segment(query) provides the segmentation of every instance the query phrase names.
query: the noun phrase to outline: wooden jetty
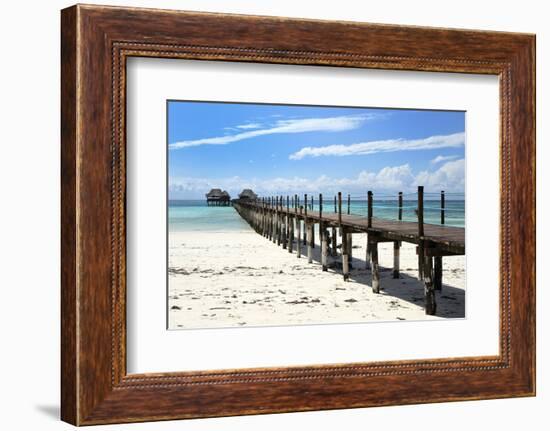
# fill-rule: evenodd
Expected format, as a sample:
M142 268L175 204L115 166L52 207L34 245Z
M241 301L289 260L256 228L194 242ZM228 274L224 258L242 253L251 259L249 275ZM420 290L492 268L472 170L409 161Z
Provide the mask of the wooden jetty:
M424 190L421 185L418 189L416 214L418 220L414 222L402 221L403 207L403 193L398 194L398 220L392 220L375 217L373 213L373 194L370 190L367 195L367 217L350 213L350 195L347 199L347 211L342 212L342 196L340 192L334 199L334 211L325 210L322 194L318 198L318 208L314 210L313 196L309 202L306 194L302 203L297 194L291 198L287 196L265 197L253 199L237 199L233 201L234 208L253 229L289 252L296 248L297 257L305 255L310 263L312 262L312 249L315 245L314 234L317 225L320 239L322 271L327 271L329 255L340 259L344 280L349 280L353 234L367 233L366 265L371 271L373 292L380 293L380 279L378 259L378 243L389 242L394 243L393 278L399 278L400 247L402 242L417 244L419 278L424 282L426 314L433 315L436 311L435 291L442 288L442 257L465 254L465 228L445 226L445 193L441 192L440 210L441 214L441 225L424 223ZM341 240L339 247L336 233L338 229Z

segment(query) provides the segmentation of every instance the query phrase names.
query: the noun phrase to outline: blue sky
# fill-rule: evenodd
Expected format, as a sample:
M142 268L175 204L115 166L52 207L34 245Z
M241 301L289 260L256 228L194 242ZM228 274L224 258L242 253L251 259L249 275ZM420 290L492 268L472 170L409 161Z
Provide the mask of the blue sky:
M464 192L465 113L461 111L433 111L282 105L168 101L169 199L201 199L209 189L215 187L226 189L233 197L243 188L253 188L258 194L333 193L337 191L365 194L367 189L382 192L412 191L419 185L424 185L427 191Z

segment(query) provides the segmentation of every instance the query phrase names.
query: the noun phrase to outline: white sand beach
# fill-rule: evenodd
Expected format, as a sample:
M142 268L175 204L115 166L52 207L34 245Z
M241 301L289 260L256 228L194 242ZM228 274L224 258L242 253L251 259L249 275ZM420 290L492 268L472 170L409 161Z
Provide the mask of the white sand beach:
M350 281L344 282L337 260L329 259L329 263L334 263L326 273L321 270L319 243L314 250L314 262L308 265L306 257L297 258L296 253L291 253L251 230L238 232L169 232L169 289L168 308L170 329L340 323L461 318L465 317L465 256L444 257L443 262L443 291L436 292L437 312L435 316L427 316L424 311L424 286L418 279L417 258L414 244L403 243L401 250L401 273L399 279L392 279L393 243L379 243L381 294L372 293L370 270L365 269L366 235L353 234L353 257Z

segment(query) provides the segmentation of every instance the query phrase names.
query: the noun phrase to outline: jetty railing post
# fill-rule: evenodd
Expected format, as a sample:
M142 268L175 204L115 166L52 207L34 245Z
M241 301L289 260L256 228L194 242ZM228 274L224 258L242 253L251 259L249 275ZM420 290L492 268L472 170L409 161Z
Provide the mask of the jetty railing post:
M275 200L276 204L276 218L275 222L276 226L276 244L279 246L281 243L281 239L280 218L280 197L276 196Z
M275 197L271 195L271 241L276 242L277 240L276 235L277 237L277 232L275 229L275 217L276 213L275 206Z
M303 229L304 229L303 236L303 245L305 246L307 243L307 237L306 239L307 234L307 230L306 226L307 220L307 211L308 203L307 194L305 194L304 197L304 210Z
M399 279L400 259L400 251L401 241L394 241L394 245L393 274L393 279ZM402 222L403 202L403 193L399 191L398 196L398 220Z
M340 192L338 192L338 222L340 226L340 230L341 229L342 219L342 193Z
M425 258L424 253L424 190L423 186L418 186L417 205L418 231L419 240L418 253L418 261L419 279L422 280L424 275L424 262Z
M280 230L280 234L281 244L284 250L286 247L286 236L285 232L286 230L285 219L284 204L284 200L283 196L280 196L280 198L279 203L280 201L279 209L280 215L279 220Z
M293 202L294 210L294 214L291 229L291 239L292 247L295 237L295 232L296 226L299 221L297 216L298 212L298 197L295 193L294 198L294 204Z
M282 235L282 248L285 249L287 248L287 211L285 211L285 205L284 198L285 197L281 196L281 210L282 216L281 214Z
M276 204L277 216L276 220L277 236L277 245L279 246L281 243L281 205L280 198L278 195L276 198Z
M314 248L315 248L315 223L314 219L310 219L312 233L311 234L311 247ZM312 194L311 199L311 210L313 213L314 209L314 199Z
M332 243L331 248L331 252L332 256L337 256L337 240L336 227L332 227L331 235ZM334 199L334 213L337 213L337 198L335 194Z
M403 210L403 192L399 192L398 195L398 208L399 206L398 213L398 220L400 221L402 220Z
M353 269L352 260L352 233L348 231L347 235L348 235L347 241L348 253L347 251L348 256L349 266L350 269ZM347 214L350 215L351 211L351 197L349 193L347 196Z
M272 243L276 243L277 232L276 219L277 219L276 202L275 197L272 197Z
M260 214L260 233L264 236L263 222L264 212L264 208L263 197L261 197L259 198L260 206L259 210Z
M440 200L440 224L443 225L445 224L445 192L443 191L441 191Z
M264 224L265 234L266 238L269 238L269 205L268 198L264 198L264 212L265 210L264 219Z
M373 204L373 196L372 191L368 191L367 213L368 220L366 221L368 222L367 227L370 228L372 227Z
M440 291L442 290L442 273L443 267L442 256L434 256L434 275L433 277L434 289ZM440 197L440 219L441 225L445 225L445 191L442 190Z
M271 202L269 197L266 197L266 226L267 236L268 240L271 240Z
M292 253L292 234L291 236L292 228L292 216L290 210L290 198L287 194L286 199L286 237L287 241L286 248L287 248L289 253Z
M328 258L327 231L324 223L322 219L323 205L323 197L321 193L319 195L319 234L321 245L321 257L322 271L327 271L328 267L327 266L327 262Z
M271 238L272 242L276 243L276 225L275 223L276 217L275 200L273 196L271 198L271 231L272 229Z

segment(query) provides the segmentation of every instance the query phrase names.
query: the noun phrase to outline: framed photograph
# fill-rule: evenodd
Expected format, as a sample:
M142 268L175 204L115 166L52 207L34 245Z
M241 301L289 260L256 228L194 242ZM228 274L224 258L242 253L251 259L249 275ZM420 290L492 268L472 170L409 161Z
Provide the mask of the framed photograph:
M82 5L62 10L62 186L62 420L83 425L528 396L535 395L535 40L534 35Z

